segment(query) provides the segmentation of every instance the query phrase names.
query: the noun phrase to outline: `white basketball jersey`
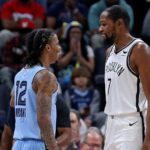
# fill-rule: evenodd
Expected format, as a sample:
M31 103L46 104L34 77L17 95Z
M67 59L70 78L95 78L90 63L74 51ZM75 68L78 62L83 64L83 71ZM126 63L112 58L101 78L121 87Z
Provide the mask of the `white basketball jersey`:
M113 115L128 114L137 112L142 111L146 109L146 97L145 97L141 83L140 77L132 70L129 64L129 58L133 48L139 41L142 41L139 39L135 39L132 41L118 52L119 53L115 53L115 46L113 45L109 56L106 62L105 67L105 88L106 100L105 113L109 115Z
M32 88L32 84L34 76L41 70L46 69L46 68L39 66L35 66L31 68L22 68L21 71L18 72L15 77L14 87L15 97L15 117L16 121L15 124L14 139L41 139L41 135L39 126L37 120L37 106L36 95ZM51 116L50 116L52 123L54 133L55 135L56 125L56 100L57 90L52 96L52 101Z

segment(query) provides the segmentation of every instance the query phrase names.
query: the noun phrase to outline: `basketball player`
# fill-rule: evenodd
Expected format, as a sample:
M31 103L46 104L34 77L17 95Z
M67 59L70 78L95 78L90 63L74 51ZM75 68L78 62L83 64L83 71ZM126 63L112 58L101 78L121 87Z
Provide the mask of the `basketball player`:
M55 102L56 104L57 88L57 84L56 77L48 70L51 63L55 63L59 56L60 51L60 47L58 39L56 34L47 29L38 29L31 32L28 37L27 44L28 52L28 56L25 62L26 65L16 74L14 84L14 92L12 98L14 102L15 110L15 120L14 141L15 141L12 150L30 150L28 149L37 150L45 150L45 143L49 150L58 150L57 143L55 139L56 121L56 107ZM33 43L32 45L31 40Z
M106 101L105 112L108 116L106 128L105 143L104 150L150 150L150 143L149 145L150 137L150 105L149 107L150 99L150 49L148 45L140 39L133 37L129 32L129 17L127 12L120 6L115 5L111 7L104 10L100 16L100 23L101 25L99 29L100 32L106 40L112 40L114 44L109 48L108 47L105 69L105 85ZM144 120L144 115L147 110L147 118L148 119Z

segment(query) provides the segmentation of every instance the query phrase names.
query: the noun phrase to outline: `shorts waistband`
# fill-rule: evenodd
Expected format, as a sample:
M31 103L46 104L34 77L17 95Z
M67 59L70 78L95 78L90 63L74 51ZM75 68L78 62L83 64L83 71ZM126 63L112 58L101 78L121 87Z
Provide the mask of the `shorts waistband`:
M22 139L14 139L14 141L18 141L16 140L21 141L38 141L41 142L39 141L43 142L43 140L41 139L28 138L24 138Z
M143 112L139 112L132 113L124 114L112 115L108 115L108 117L112 118L110 119L120 118L127 117L131 116L140 117L140 114L142 113L143 115L144 112L143 110Z

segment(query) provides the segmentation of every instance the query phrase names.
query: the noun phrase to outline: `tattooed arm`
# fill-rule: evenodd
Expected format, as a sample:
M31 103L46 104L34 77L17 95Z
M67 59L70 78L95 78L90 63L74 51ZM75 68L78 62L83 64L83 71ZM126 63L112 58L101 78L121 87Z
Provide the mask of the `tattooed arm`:
M37 117L39 125L41 132L42 137L48 147L49 150L58 150L58 148L54 135L51 121L50 117L52 102L52 94L57 88L56 79L54 75L46 70L42 70L44 71L40 71L35 77L33 81L33 88L37 95Z

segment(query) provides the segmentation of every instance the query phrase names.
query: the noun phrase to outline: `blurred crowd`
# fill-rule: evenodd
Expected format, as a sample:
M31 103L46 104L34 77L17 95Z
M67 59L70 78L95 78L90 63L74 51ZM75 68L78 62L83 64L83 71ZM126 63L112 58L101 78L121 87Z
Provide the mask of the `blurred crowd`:
M99 24L99 16L104 9L115 4L120 5L128 11L130 18L130 30L133 35L141 38L150 45L150 10L149 8L150 4L149 0L102 0L31 0L1 0L0 3L0 76L0 135L2 134L7 116L11 90L13 86L14 75L19 71L27 54L27 49L25 45L25 36L32 30L36 28L48 28L53 30L57 33L62 50L62 53L60 58L56 64L50 67L51 71L53 71L57 77L60 88L61 97L66 104L70 111L70 117L72 132L73 132L71 136L73 142L68 146L68 150L77 149L80 143L81 150L86 150L86 147L92 147L92 141L97 139L98 143L94 145L102 149L103 145L106 115L104 113L105 100L104 79L105 51L107 47L111 44L110 41L105 41L98 32ZM72 125L73 121L76 126Z

